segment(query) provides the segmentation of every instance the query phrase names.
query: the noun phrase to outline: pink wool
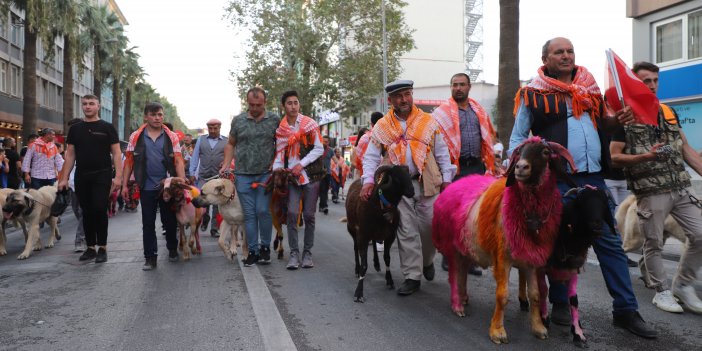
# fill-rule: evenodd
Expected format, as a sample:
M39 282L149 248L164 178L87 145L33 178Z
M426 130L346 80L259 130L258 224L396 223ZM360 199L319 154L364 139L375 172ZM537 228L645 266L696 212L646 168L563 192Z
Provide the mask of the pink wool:
M463 178L451 184L437 199L434 204L434 212L432 224L432 236L435 247L441 252L448 255L454 247L463 255L467 255L469 251L473 233L470 232L470 226L466 221L471 208L486 189L498 179L490 176L476 175L471 175Z
M531 188L525 187L518 183L505 189L502 212L506 243L509 247L512 258L516 260L525 262L536 267L544 266L552 252L554 243L558 234L562 209L561 195L556 186L556 179L553 173L549 172L545 180L540 185ZM527 213L535 213L539 219L544 221L537 233L527 231Z

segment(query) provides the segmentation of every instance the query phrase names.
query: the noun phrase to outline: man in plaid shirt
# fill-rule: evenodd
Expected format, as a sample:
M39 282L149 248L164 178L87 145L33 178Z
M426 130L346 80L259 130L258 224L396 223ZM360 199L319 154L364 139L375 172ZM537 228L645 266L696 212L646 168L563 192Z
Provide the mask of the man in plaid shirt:
M40 131L40 137L33 143L29 145L25 156L22 163L22 171L24 172L25 184L30 185L31 188L38 189L43 186L52 185L56 182L57 176L63 165L64 160L54 142L55 132L50 128L45 128Z

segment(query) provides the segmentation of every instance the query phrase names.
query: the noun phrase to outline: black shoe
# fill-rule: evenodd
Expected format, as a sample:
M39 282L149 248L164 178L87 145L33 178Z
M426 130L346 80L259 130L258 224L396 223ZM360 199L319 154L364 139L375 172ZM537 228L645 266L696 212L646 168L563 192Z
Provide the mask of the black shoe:
M406 279L403 283L399 288L397 292L399 296L400 295L405 296L410 295L419 290L420 286L420 280Z
M568 303L557 302L552 304L551 314L550 318L552 322L558 325L565 326L570 326L571 322L570 307Z
M202 218L201 226L200 227L201 231L205 231L207 228L209 224L210 219L210 215L207 213L205 213Z
M448 265L448 261L445 255L442 255L442 258L441 267L444 271L448 271L449 267Z
M258 255L254 252L250 252L248 256L244 261L244 266L247 267L253 266L257 264L258 260Z
M179 259L179 257L177 249L172 249L174 250L169 250L169 254L168 261L171 262L177 262Z
M268 247L262 247L260 251L259 263L264 264L270 264L271 259L270 258L270 248Z
M638 263L637 262L632 260L629 258L627 258L627 263L628 267L638 267Z
M328 215L329 210L327 209L329 208L325 208L323 211L324 214L327 215Z
M657 338L658 332L649 327L637 311L626 311L624 312L613 313L613 325L616 327L623 328L636 335L644 338L651 339Z
M220 233L219 233L218 229L214 228L212 229L211 229L210 233L212 237L216 238L220 237Z
M149 257L145 258L145 263L143 267L142 266L142 270L147 271L149 271L155 269L157 265L157 256L151 256L153 257Z
M96 258L97 254L94 248L90 247L79 257L79 261L83 261L92 260Z
M107 253L105 248L99 248L97 254L95 258L95 263L103 263L107 261Z
M476 265L472 265L468 270L468 274L476 276L482 276L483 273L481 269Z
M434 279L435 275L435 268L433 263L428 266L424 267L423 268L423 274L426 280L431 281Z

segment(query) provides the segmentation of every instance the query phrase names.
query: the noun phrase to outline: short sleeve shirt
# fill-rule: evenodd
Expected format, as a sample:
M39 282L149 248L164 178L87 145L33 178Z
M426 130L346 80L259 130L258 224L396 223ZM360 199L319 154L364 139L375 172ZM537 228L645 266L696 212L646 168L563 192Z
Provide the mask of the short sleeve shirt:
M119 138L116 130L112 124L102 120L88 122L84 121L71 126L67 138L67 144L73 145L75 149L76 165L76 176L95 174L103 172L112 172L112 167L111 146L119 143Z
M235 168L235 174L249 175L262 174L269 171L273 162L275 156L276 146L275 134L277 128L280 123L280 118L276 115L267 111L266 114L262 120L257 122L245 112L233 118L231 125L230 138L236 141L235 154L236 165Z

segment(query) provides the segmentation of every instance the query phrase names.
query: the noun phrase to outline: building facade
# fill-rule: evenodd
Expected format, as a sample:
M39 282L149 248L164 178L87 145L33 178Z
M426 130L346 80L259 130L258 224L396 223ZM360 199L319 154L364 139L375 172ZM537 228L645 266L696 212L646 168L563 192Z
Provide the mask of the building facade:
M702 115L702 0L627 0L627 16L633 18L633 62L648 61L656 64L661 68L658 95L660 100L674 108L678 114L683 129L691 146L698 151L702 150Z

